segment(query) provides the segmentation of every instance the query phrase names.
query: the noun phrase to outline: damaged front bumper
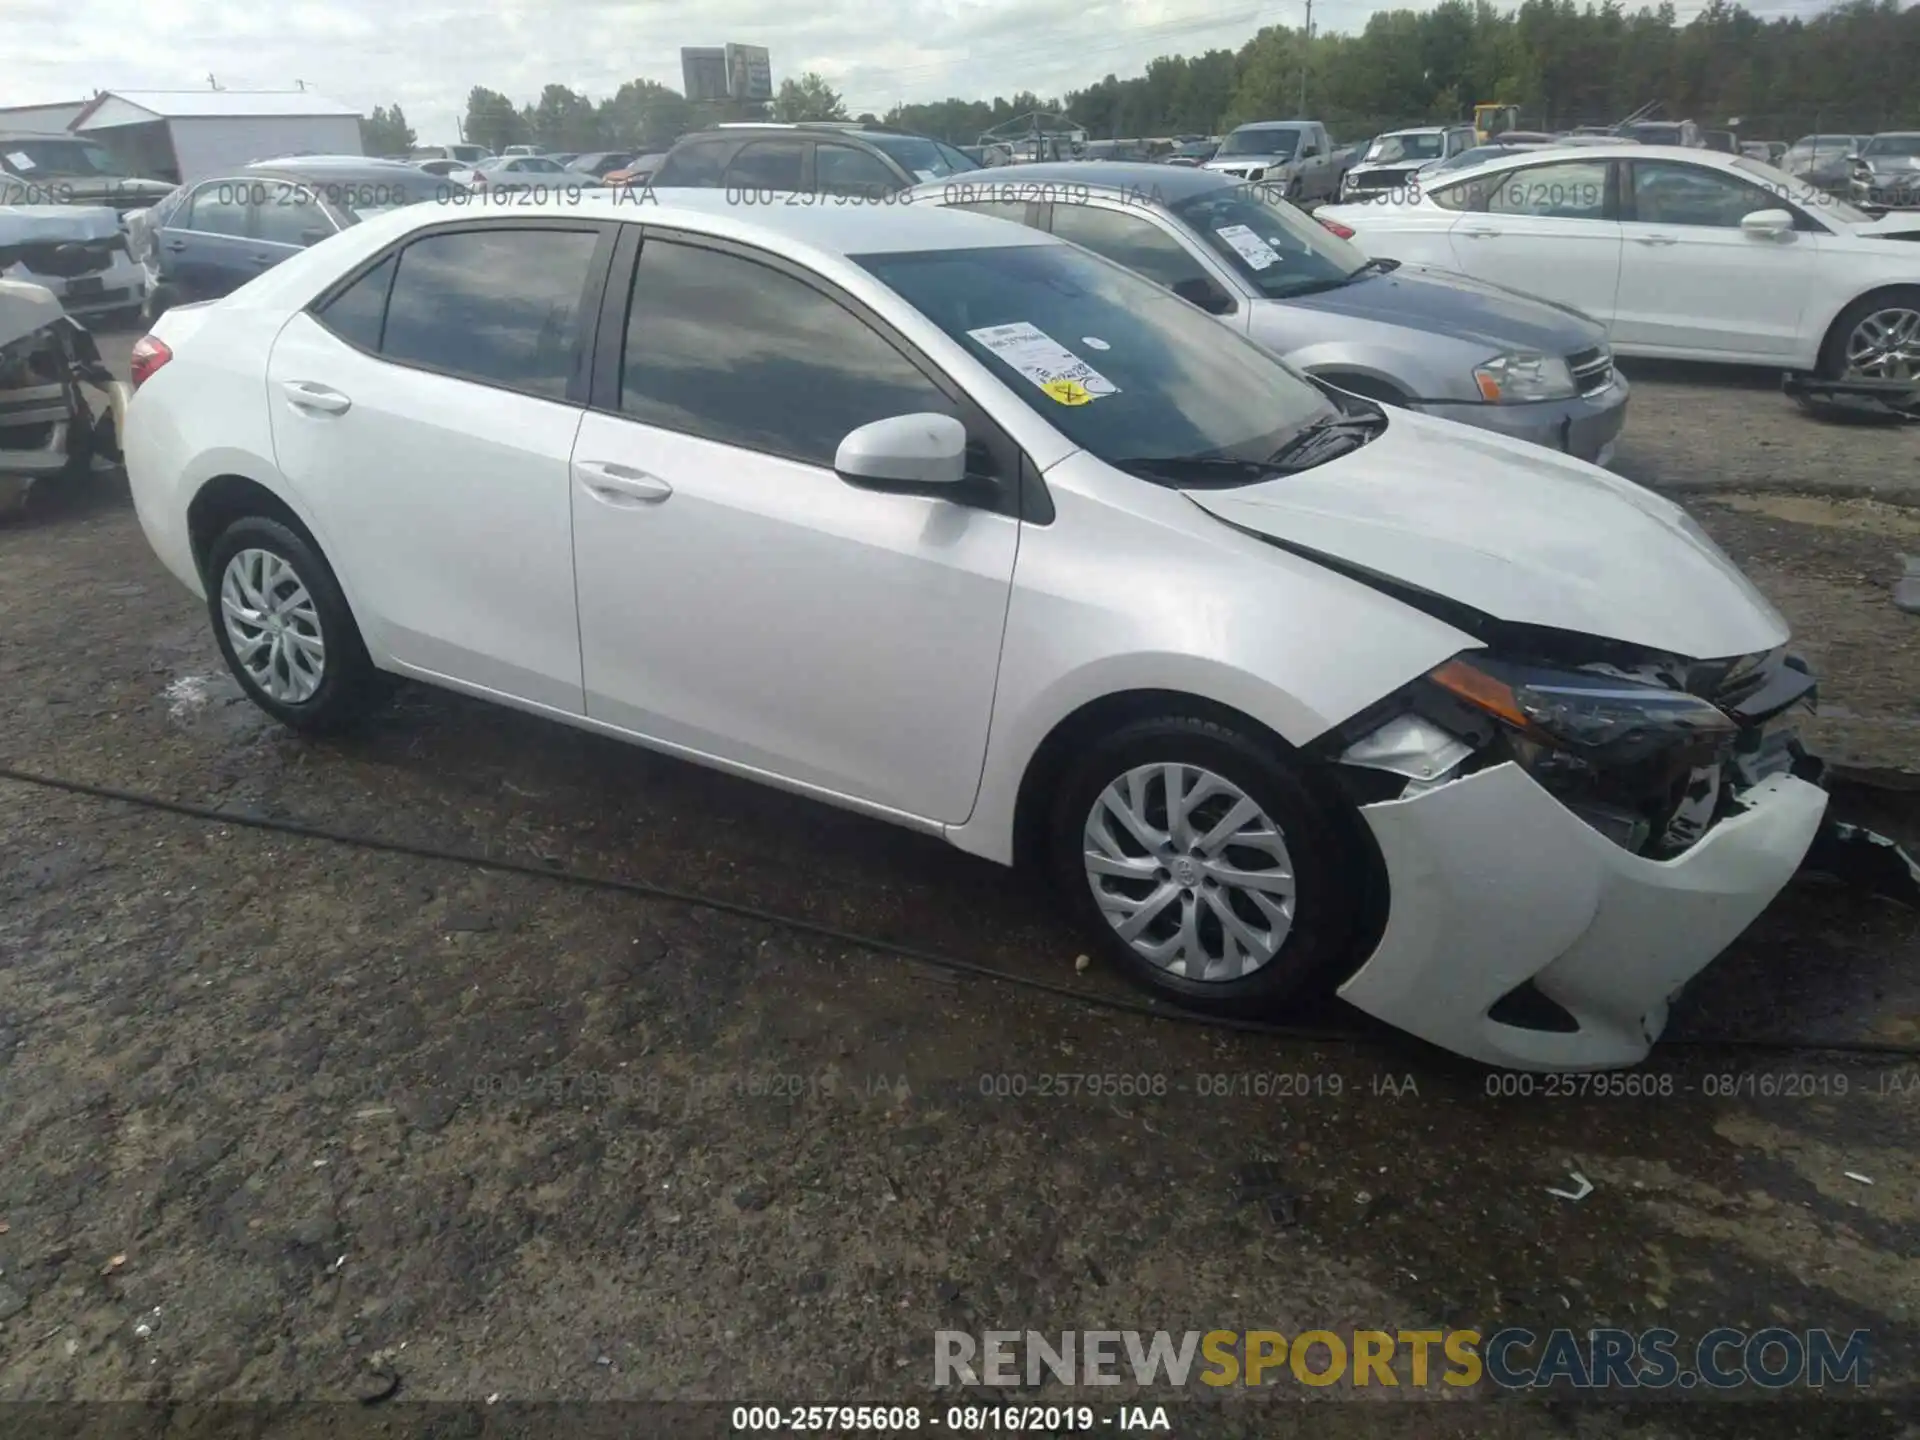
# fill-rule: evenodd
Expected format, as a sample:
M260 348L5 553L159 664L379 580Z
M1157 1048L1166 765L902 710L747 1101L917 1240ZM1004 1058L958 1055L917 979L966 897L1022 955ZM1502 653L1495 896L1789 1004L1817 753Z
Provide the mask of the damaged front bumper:
M1737 808L1679 856L1659 861L1629 852L1574 814L1516 763L1506 762L1410 796L1361 807L1386 865L1393 903L1379 946L1338 993L1362 1010L1438 1045L1485 1063L1529 1069L1594 1069L1633 1065L1644 1058L1664 1027L1670 999L1755 919L1794 875L1821 827L1828 796L1819 786L1782 772L1732 796Z
M129 389L107 370L91 333L64 313L57 300L44 287L16 281L0 281L0 515L21 507L35 484L116 462ZM88 386L104 391L107 405L98 413L85 392Z

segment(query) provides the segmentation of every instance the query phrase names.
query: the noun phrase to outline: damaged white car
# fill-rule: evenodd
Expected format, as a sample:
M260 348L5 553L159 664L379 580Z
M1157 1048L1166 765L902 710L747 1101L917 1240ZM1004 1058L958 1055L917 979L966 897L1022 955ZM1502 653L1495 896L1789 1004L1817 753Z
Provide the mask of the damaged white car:
M446 686L857 809L1001 862L1043 862L1097 946L1127 975L1173 1001L1231 1015L1271 1015L1316 982L1425 1039L1491 1063L1558 1069L1629 1065L1647 1055L1675 995L1786 885L1821 830L1827 794L1800 774L1788 722L1814 691L1779 615L1679 507L1589 464L1316 384L1151 281L1029 228L934 208L736 207L717 191L660 192L646 208L587 201L448 217L427 206L381 215L289 260L223 301L171 310L135 349L126 462L140 521L160 558L206 602L217 644L257 704L297 728L339 726L375 701L380 671Z
M0 277L0 519L22 510L35 484L72 479L118 463L118 436L129 388L106 369L92 335L66 314L58 299L43 285ZM96 407L87 394L88 386L103 393L106 402ZM0 269L4 269L6 250L0 245Z

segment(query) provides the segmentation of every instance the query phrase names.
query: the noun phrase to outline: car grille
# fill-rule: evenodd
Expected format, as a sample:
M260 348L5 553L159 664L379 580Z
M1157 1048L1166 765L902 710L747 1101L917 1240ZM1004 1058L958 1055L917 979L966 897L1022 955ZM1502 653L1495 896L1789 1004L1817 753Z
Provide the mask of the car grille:
M1613 382L1614 368L1610 350L1603 346L1576 353L1567 359L1578 392L1584 396L1592 395L1604 390Z
M1349 194L1364 194L1390 190L1405 187L1414 173L1412 169L1374 171L1349 175L1348 190Z
M32 273L69 279L97 273L108 269L116 252L126 253L127 249L125 235L117 235L110 238L80 242L47 242L14 247L13 254Z
M1257 165L1242 165L1240 166L1228 166L1218 167L1220 173L1243 179L1257 178L1264 173L1264 167Z

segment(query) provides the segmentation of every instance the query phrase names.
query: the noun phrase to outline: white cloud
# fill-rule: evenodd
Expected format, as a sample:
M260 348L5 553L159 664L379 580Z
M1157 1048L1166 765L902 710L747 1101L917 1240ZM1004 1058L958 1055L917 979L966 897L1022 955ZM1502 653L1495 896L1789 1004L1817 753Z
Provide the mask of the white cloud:
M802 10L755 0L498 0L489 11L399 0L315 0L292 7L218 0L7 0L0 106L82 99L97 89L198 89L210 74L229 89L307 88L362 109L398 101L424 142L451 140L469 88L477 83L529 102L546 82L564 83L598 100L631 78L651 79L680 88L679 47L737 42L769 47L776 80L814 69L827 76L855 110L883 111L896 102L1009 95L1025 89L1052 96L1115 74L1134 75L1158 55L1237 47L1263 24L1300 24L1302 0L1084 0L1076 5L1034 5L1028 0L901 0L883 10L846 0L819 0ZM1358 30L1387 0L1314 0L1316 29ZM1817 0L1753 0L1762 13L1818 9Z

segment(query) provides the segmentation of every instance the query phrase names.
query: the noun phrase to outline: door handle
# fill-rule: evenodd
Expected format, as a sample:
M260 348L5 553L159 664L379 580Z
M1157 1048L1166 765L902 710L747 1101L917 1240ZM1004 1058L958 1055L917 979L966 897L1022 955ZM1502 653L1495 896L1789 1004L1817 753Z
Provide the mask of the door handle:
M353 404L348 396L314 382L298 381L285 381L281 387L289 404L298 409L332 415L345 413Z
M265 265L273 263L275 256L265 253L256 253L248 256L249 262Z
M186 242L182 240L175 239L164 242L164 248L170 251L177 252L182 251L187 248Z
M1475 239L1501 236L1502 231L1496 228L1468 228L1459 232L1463 237Z
M1650 246L1665 246L1677 243L1678 237L1674 235L1658 234L1651 235L1638 235L1634 237L1637 243Z
M576 461L575 466L586 489L598 499L611 503L630 501L652 504L662 502L672 495L673 487L665 480L634 468L611 462L591 461Z

